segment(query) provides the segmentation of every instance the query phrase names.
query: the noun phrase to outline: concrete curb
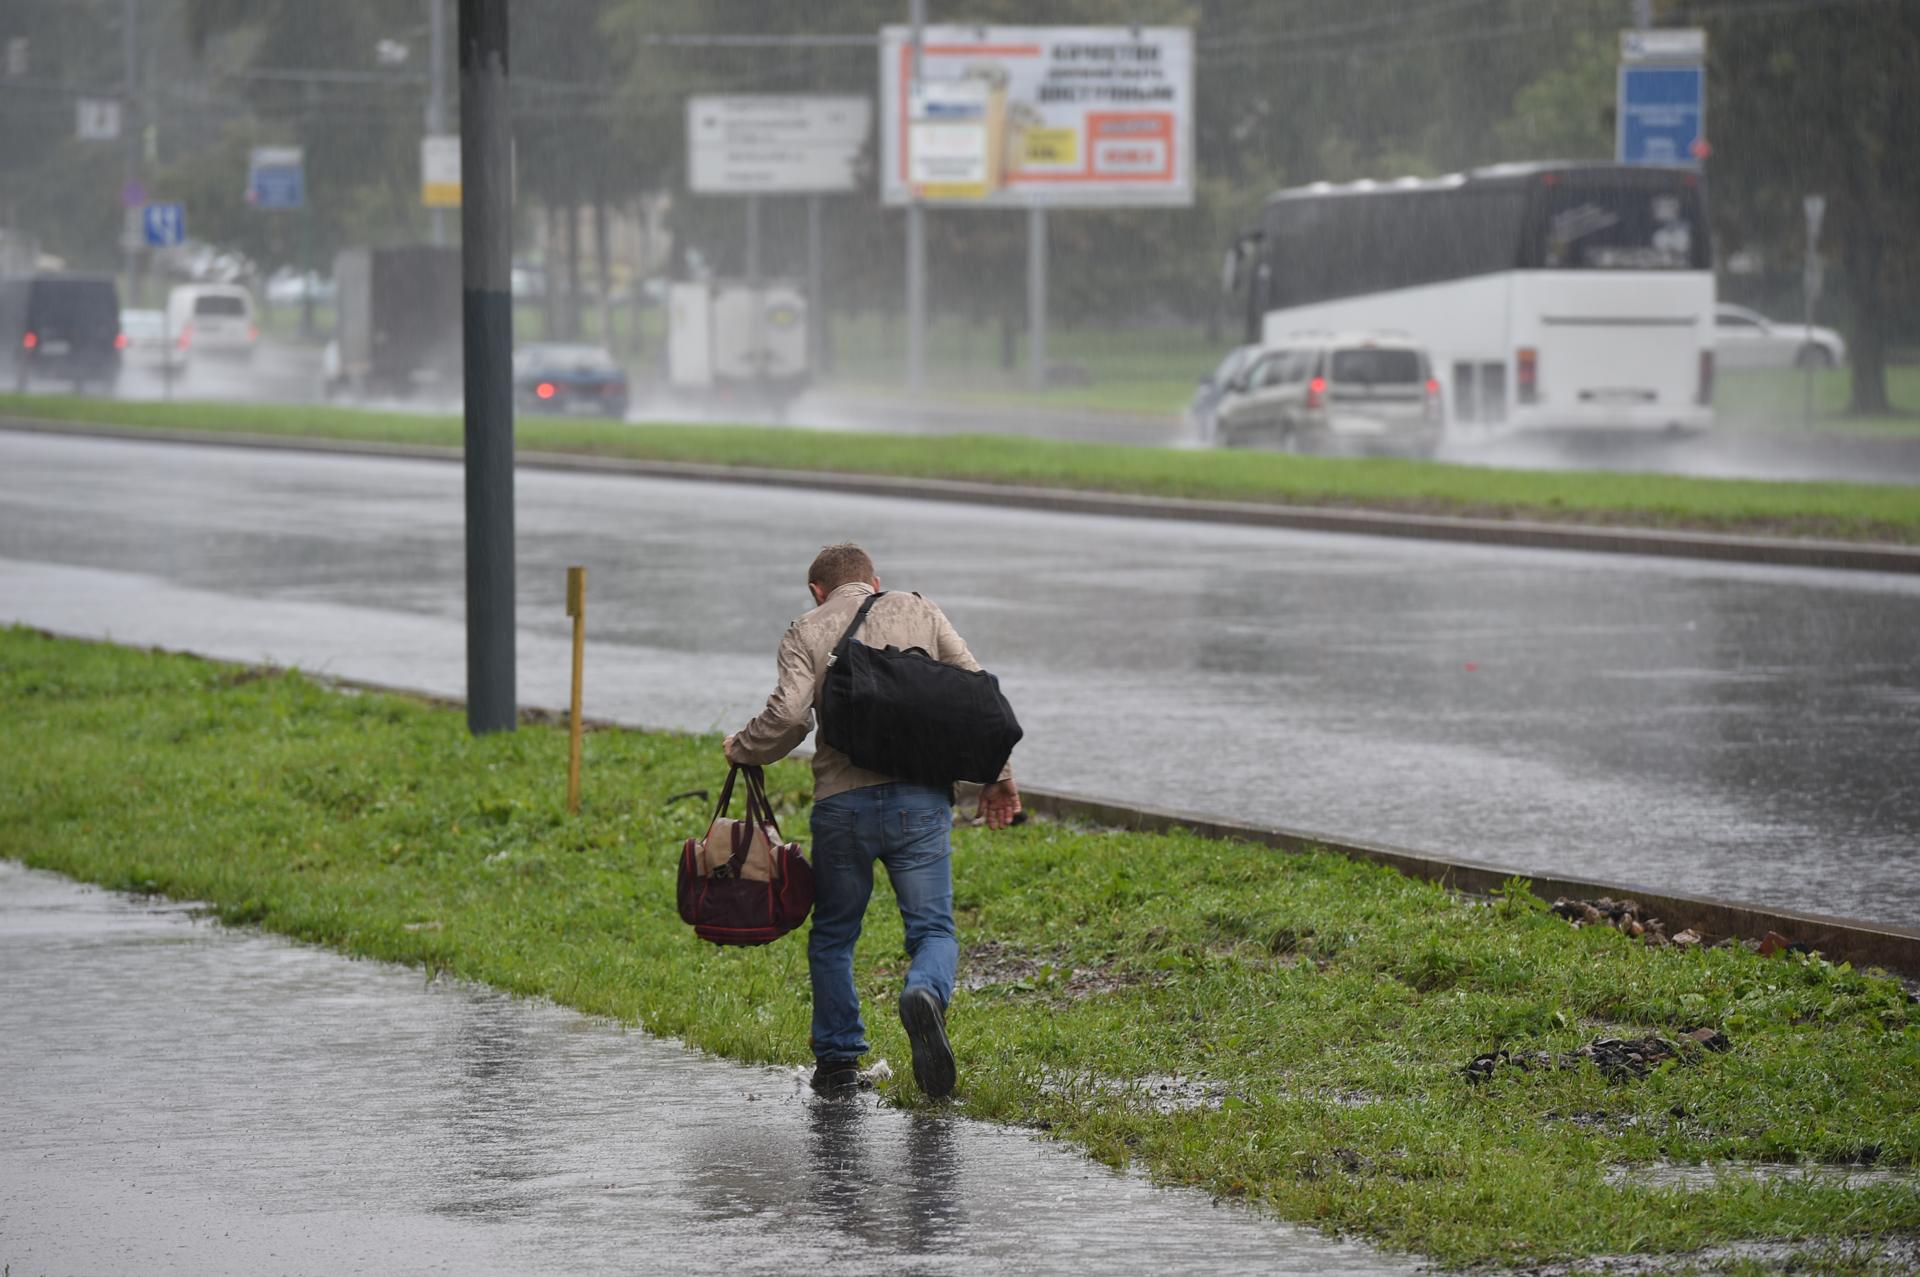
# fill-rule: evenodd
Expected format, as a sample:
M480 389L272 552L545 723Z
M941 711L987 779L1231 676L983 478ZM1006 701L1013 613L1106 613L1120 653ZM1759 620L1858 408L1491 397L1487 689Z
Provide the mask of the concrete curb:
M1440 516L1425 516L1342 509L1132 495L966 481L619 458L580 454L520 451L516 464L531 469L738 483L1081 514L1163 519L1516 547L1664 557L1766 565L1920 574L1920 546L1764 537ZM0 417L0 428L20 432L343 455L457 461L462 450L448 446L133 427Z
M1242 824L1194 813L1136 807L1083 796L1022 788L1026 809L1049 819L1148 833L1182 830L1206 838L1243 841L1296 853L1318 849L1391 867L1406 875L1466 891L1486 894L1514 877L1529 879L1534 894L1549 901L1558 896L1590 900L1602 896L1634 899L1666 923L1670 934L1689 926L1711 941L1729 937L1760 939L1771 930L1832 960L1879 966L1911 977L1920 977L1920 930L1712 898L1676 894L1653 888L1547 876L1471 860L1451 860L1414 851L1304 831Z
M1528 879L1535 895L1549 901L1558 895L1589 900L1603 895L1636 900L1669 925L1669 934L1689 926L1711 942L1728 937L1760 939L1772 931L1835 960L1875 966L1920 979L1920 929L1663 891L1631 885L1546 876L1478 861L1449 859L1410 850L1305 831L1238 823L1197 813L1139 807L1064 792L1021 787L1024 809L1045 819L1144 833L1162 833L1179 830L1208 839L1247 842L1295 854L1320 850L1393 868L1407 876L1483 895L1515 877ZM464 707L464 699L419 689L353 678L302 672L303 676L328 687L397 695L450 708ZM537 706L522 706L518 714L523 723L564 724L565 712ZM585 716L582 725L591 730L678 731ZM241 665L187 650L155 647L145 650ZM111 640L41 631L58 638L106 644ZM250 669L281 669L252 663Z

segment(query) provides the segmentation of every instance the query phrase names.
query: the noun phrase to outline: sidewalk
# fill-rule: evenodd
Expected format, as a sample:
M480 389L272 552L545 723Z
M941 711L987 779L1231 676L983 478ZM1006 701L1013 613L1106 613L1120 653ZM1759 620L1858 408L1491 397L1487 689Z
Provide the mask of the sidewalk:
M0 1260L18 1272L343 1273L843 1272L942 1273L1413 1273L1417 1264L1114 1172L1022 1132L959 1119L915 1117L864 1101L816 1102L798 1071L738 1066L542 1002L459 984L195 920L189 905L112 894L0 860L0 964L9 974L9 996L0 1002L0 1070L8 1079L8 1103L0 1113Z

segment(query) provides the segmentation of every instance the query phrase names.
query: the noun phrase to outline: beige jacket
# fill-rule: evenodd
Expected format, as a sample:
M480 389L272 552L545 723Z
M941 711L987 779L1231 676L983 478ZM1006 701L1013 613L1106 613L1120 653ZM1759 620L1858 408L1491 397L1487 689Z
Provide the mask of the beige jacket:
M731 758L738 763L769 764L786 756L803 742L813 727L817 691L834 647L865 599L874 592L865 582L842 585L821 605L792 622L780 642L777 658L778 684L761 713L735 736ZM855 639L871 646L919 647L945 663L972 671L982 668L938 606L911 593L890 591L873 608ZM838 793L898 779L858 767L839 751L818 741L812 762L816 802ZM1001 780L1011 778L1011 765L1003 769Z

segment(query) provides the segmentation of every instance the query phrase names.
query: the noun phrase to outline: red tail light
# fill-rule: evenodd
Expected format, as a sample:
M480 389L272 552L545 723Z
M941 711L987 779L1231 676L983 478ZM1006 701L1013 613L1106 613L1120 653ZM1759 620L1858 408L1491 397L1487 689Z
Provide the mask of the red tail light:
M1308 384L1305 407L1313 409L1321 408L1324 404L1325 394L1327 387L1326 378L1316 375Z
M1425 412L1428 420L1438 420L1441 412L1441 387L1438 380L1430 377L1425 384Z
M1523 403L1535 403L1538 397L1538 353L1536 348L1524 347L1516 350L1516 384L1518 400Z
M123 332L115 334L114 345L116 350L123 351L128 347L129 341L128 336Z
M1699 355L1699 383L1697 397L1697 403L1702 406L1710 406L1713 398L1715 375L1715 356L1711 350L1702 350Z
M553 383L544 381L537 384L535 388L535 395L542 400L550 400L556 395L556 387Z
M192 326L190 322L183 325L176 342L179 349L184 350L190 348L192 337Z
M32 350L36 348L38 344L38 338L36 333L32 331L27 331L22 338L22 347L27 350Z
M257 326L250 324L248 330L248 340L250 343L258 341L259 336L259 330Z

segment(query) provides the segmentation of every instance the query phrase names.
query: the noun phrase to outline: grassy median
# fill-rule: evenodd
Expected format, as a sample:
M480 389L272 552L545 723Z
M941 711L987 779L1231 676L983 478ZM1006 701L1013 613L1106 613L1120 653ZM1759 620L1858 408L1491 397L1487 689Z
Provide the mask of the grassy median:
M1120 834L1037 823L1000 834L959 830L954 864L964 960L951 1023L962 1066L960 1112L1045 1129L1113 1163L1454 1263L1683 1250L1740 1239L1820 1240L1920 1229L1920 1190L1913 1179L1851 1186L1811 1170L1763 1180L1740 1171L1745 1162L1920 1164L1920 1011L1896 982L1806 956L1763 958L1742 949L1651 949L1614 930L1574 929L1524 893L1477 901L1334 855L1297 856L1192 837ZM704 822L702 803L668 797L721 779L716 738L607 730L588 734L584 810L569 817L562 803L567 738L551 726L473 741L459 712L392 695L340 693L298 676L52 638L20 628L0 631L0 854L112 887L209 902L216 915L368 957L402 961L618 1018L740 1060L805 1063L808 1001L803 938L728 952L697 942L674 914L678 842ZM903 973L899 924L882 884L858 965L879 1055L904 1065L906 1045L887 1011ZM1726 1033L1729 1051L1690 1050L1643 1075L1614 1077L1570 1053L1600 1037L1679 1036L1700 1025ZM1722 1164L1722 1177L1692 1191L1635 1182L1633 1169L1660 1162ZM798 764L769 773L786 829L804 834L808 779ZM1463 1066L1495 1048L1547 1056L1476 1083ZM895 1103L923 1105L905 1071L885 1088Z
M1294 456L1267 452L1183 450L979 435L930 437L758 427L612 423L524 416L516 423L519 448L659 460L954 479L1177 497L1283 503L1593 524L1628 525L1920 544L1920 487L1832 482L1772 482L1610 472L1534 472L1448 465L1397 459ZM459 418L314 406L130 402L58 396L0 396L0 417L243 433L458 446L463 433Z

